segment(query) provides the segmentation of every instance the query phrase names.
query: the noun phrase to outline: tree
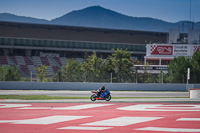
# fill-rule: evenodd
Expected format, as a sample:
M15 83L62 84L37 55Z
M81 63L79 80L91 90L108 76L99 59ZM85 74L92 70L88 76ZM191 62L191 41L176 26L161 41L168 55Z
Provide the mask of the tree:
M96 82L100 80L102 70L103 66L104 66L103 61L101 57L99 59L97 56L95 50L92 55L86 55L86 56L83 63L82 62L81 70L84 72L85 76L87 82Z
M47 66L46 65L42 65L38 67L35 67L35 69L37 72L37 81L40 82L47 82L48 80L47 76L48 76L47 70L46 72Z
M195 52L192 57L191 62L191 76L189 77L191 77L190 81L193 83L200 83L200 52Z
M81 64L79 64L79 62L75 60L71 59L69 59L68 61L67 59L67 64L64 66L62 68L59 72L58 70L58 76L60 72L60 81L63 82L82 82L83 80L83 72L81 70Z
M3 81L4 79L5 72L4 67L0 65L0 81Z
M0 73L1 77L0 75L0 81L4 81L2 80L9 81L19 81L20 80L20 76L21 76L17 68L13 66L0 66Z
M144 73L139 73L138 76L138 83L158 83L159 78L157 74L152 74L152 72L148 72L151 70L147 68L152 67L148 65L150 65L147 61L146 65L143 66L143 69Z
M183 56L179 56L181 57L175 57L170 63L168 67L168 74L166 80L171 83L183 83L183 81L186 82L187 72L187 68L190 68L190 59L187 58Z
M111 57L110 55L108 58L108 67L110 71L115 73L116 75L116 82L128 82L128 81L132 75L132 71L131 69L133 66L133 60L131 59L131 55L127 50L117 49L118 50L113 50L114 52Z

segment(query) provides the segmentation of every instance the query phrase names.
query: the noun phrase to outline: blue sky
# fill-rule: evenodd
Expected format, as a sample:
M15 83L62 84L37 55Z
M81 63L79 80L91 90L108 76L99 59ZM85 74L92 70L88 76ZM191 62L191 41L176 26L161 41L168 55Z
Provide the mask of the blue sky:
M129 16L138 17L150 17L159 19L170 22L176 22L184 20L190 20L190 0L0 0L0 13L5 13L5 12L23 16L33 17L37 18L46 19L50 20L61 16L74 10L79 10L91 6L99 5L105 8L110 9L115 11ZM200 21L200 0L191 0L191 20L197 22L195 21Z

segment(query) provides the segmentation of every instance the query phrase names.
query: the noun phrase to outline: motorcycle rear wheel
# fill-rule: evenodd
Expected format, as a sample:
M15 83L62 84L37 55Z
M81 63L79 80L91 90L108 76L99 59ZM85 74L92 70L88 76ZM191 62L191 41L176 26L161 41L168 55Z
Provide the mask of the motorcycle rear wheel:
M95 95L91 95L90 99L92 100L90 101L96 101L96 96Z

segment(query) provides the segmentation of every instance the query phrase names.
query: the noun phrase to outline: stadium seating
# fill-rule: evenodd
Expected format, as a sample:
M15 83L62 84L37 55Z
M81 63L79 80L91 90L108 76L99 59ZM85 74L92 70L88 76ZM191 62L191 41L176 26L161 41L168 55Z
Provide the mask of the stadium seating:
M16 66L18 64L16 59L15 56L6 56L6 60L7 58L8 65L12 65Z
M39 66L43 65L41 60L40 57L36 56L33 56L32 58L35 66Z
M25 76L29 76L30 74L30 72L27 66L28 65L20 65L20 69L23 75Z
M57 66L52 66L54 73L56 73L59 69L59 67Z
M76 60L80 63L84 62L83 61L83 58L76 58Z
M33 77L36 77L37 73L37 70L36 72L35 67L43 65L46 65L47 67L47 69L46 69L49 76L53 76L58 70L62 68L62 66L67 64L67 58L65 57L44 57L34 56L30 57L24 56L0 56L0 65L12 65L18 68L18 69L22 76L26 77L30 77L31 73ZM83 58L78 58L74 59L81 63L83 62Z
M55 57L51 58L54 59L61 67L62 65L62 64L59 57Z
M0 65L8 65L8 63L6 57L7 56L0 56Z
M36 66L46 65L47 67L47 69L46 69L49 76L53 76L62 66L67 64L67 58L63 57L42 57L34 56L30 57L24 56L0 56L0 65L12 65L19 69L19 71L24 77L28 77L32 74L33 77L36 77L37 73L37 71L35 69ZM79 62L83 60L84 59L78 59Z
M26 65L25 61L24 60L23 56L15 56L17 61L17 64L20 65Z
M33 65L33 63L30 58L31 57L28 57L24 56L24 60L27 66L28 65Z
M29 72L32 73L33 78L34 77L36 77L37 71L35 70L35 66L33 65L28 65ZM30 75L25 75L28 76Z
M47 57L40 57L42 64L45 65L49 66L50 64Z
M59 58L62 65L66 65L67 63L67 59L65 57L61 57Z

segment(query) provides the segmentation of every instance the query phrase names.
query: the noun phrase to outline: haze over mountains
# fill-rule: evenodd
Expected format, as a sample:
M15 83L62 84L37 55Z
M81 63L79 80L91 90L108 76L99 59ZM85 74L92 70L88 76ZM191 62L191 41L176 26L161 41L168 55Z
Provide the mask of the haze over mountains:
M190 26L187 21L181 21L176 23L173 23L164 21L157 19L145 17L133 17L127 16L111 10L98 6L93 6L91 7L85 8L81 10L73 11L62 16L54 19L50 21L43 19L38 19L30 17L18 16L13 14L5 13L0 13L0 21L20 22L29 23L45 24L64 25L72 26L91 27L101 28L118 29L132 30L149 31L168 32L170 28L171 29L180 29L182 32L183 22L184 22L184 31L187 31L188 27ZM194 22L194 29L200 29L200 22L196 22L195 24Z

